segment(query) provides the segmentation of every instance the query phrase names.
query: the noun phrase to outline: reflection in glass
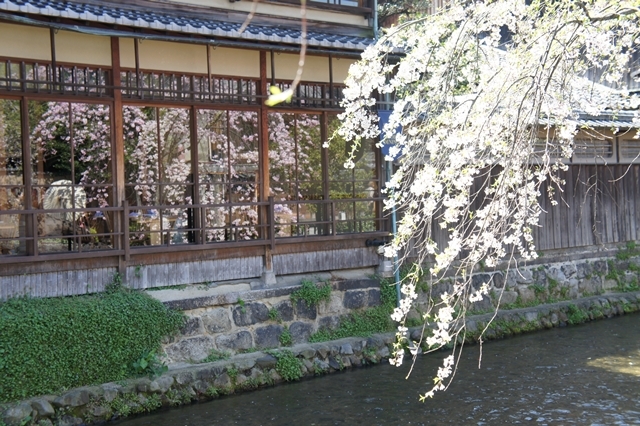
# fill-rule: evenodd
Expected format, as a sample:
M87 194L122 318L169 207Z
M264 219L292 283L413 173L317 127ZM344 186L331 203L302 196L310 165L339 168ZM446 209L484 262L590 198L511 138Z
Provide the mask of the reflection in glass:
M233 111L199 110L197 118L198 128L198 168L200 184L200 202L210 206L205 209L205 238L207 242L245 240L257 238L259 234L256 226L258 222L258 206L245 204L257 202L259 190L259 155L258 118L257 113L249 111Z
M360 146L353 153L353 168L347 168L343 165L348 162L354 147L339 137L334 137L329 147L329 192L331 200L352 200L354 201L336 203L336 210L334 214L337 233L368 232L376 230L376 202L359 200L377 197L379 189L376 168L375 144L371 141L362 141ZM328 134L334 135L340 124L337 116L329 116Z
M193 203L193 186L191 172L190 127L190 111L184 108L166 108L125 106L123 112L125 151L126 198L132 208L129 217L130 245L143 245L181 244L193 242L193 209L184 207Z
M37 215L38 251L42 253L76 250L86 250L112 248L112 243L108 234L111 228L111 216L100 211L85 211L89 207L97 208L109 206L112 185L111 170L111 132L109 107L101 104L30 101L28 105L32 176L32 194L34 207L52 211Z
M271 192L277 203L274 210L276 226L276 236L281 237L311 235L324 235L328 229L322 224L325 208L320 203L300 203L300 201L320 200L324 199L322 176L320 117L316 115L305 114L271 113L269 117L269 145Z
M6 213L7 211L24 209L24 188L22 154L21 125L21 114L20 101L0 99L0 255L7 255L24 254L26 250L25 240L17 240L25 237L25 220L23 215Z

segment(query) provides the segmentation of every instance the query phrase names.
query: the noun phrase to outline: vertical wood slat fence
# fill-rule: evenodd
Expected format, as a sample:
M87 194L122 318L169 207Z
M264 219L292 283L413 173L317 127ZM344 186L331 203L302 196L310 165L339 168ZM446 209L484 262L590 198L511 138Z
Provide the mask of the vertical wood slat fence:
M539 219L539 226L532 231L536 249L540 251L615 244L619 244L640 239L640 164L617 164L613 165L569 165L567 171L559 172L559 177L566 182L562 188L554 187L553 199L558 203L554 206L547 193L550 183L548 179L541 189L540 203L543 211ZM440 249L445 249L448 241L448 232L435 223L432 228L432 237ZM417 250L414 245L410 245L407 251L409 259L417 257ZM482 205L482 200L476 200L471 210L475 210ZM477 192L482 184L479 180L472 190Z

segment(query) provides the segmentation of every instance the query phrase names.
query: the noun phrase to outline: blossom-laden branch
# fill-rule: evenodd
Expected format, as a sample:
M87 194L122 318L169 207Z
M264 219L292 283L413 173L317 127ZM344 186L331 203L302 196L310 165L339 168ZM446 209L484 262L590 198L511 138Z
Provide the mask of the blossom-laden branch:
M453 343L454 348L465 329L465 313L470 304L488 295L489 283L472 286L471 273L480 261L490 268L500 262L537 257L532 235L542 209L539 202L545 180L561 189L563 183L557 172L566 168L561 159L571 157L580 111L594 116L604 111L638 106L638 100L624 91L608 89L620 85L639 41L637 2L619 0L555 1L504 0L500 1L457 1L440 13L393 28L363 53L362 59L351 67L345 91L343 125L337 135L354 143L379 136L375 102L379 96L392 95L395 99L394 109L382 133L381 142L393 144L391 156L401 155L399 167L390 182L386 207L403 211L396 236L385 250L385 256L406 258L409 246L417 261L402 285L403 298L391 317L399 322L397 347L390 363L400 366L409 337L404 322L416 296L416 283L423 272L420 265L431 264L427 271L434 284L449 276L446 292L431 302L425 315L424 341L408 342L411 349L423 344L431 351ZM424 398L446 388L455 370L453 354L436 374L435 385L424 394ZM583 76L595 68L602 81L589 81ZM447 236L444 245L436 244L436 233Z

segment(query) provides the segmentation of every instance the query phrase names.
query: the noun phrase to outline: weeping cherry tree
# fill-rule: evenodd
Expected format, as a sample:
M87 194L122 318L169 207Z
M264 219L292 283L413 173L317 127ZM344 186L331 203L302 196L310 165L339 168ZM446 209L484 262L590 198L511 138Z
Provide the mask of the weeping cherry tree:
M491 268L501 262L509 267L537 256L532 234L539 223L541 197L552 196L542 186L563 188L558 172L567 167L561 160L572 155L573 139L579 129L578 119L581 112L593 115L638 107L638 99L620 88L638 44L640 5L637 1L607 0L578 1L502 0L498 1L454 1L440 13L404 23L390 29L350 68L339 136L355 142L380 136L381 142L392 144L391 155L400 157L399 166L387 186L386 208L402 211L394 239L385 249L385 256L406 259L409 250L416 258L401 286L402 300L391 317L399 323L392 365L401 365L407 344L415 358L421 343L430 351L449 345L454 349L436 373L433 387L425 390L422 400L447 387L453 376L465 326L465 316L468 306L488 294L488 283L472 286L471 273L480 262ZM424 273L434 285L448 278L448 291L432 298L424 318L423 341L411 343L405 321L416 295L416 283ZM376 110L376 100L387 96L395 100L392 114L380 135ZM445 235L445 244L436 244L434 232ZM589 71L598 81L585 78Z

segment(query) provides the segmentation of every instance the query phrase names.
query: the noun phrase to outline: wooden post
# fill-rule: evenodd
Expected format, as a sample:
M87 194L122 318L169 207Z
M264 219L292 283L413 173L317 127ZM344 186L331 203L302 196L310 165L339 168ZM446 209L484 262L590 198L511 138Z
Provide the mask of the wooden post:
M30 142L29 136L30 134L29 119L28 100L22 96L21 103L21 131L22 147L23 169L24 189L23 210L34 210L33 189L33 179ZM19 219L19 223L24 225L24 235L19 235L22 237L33 237L33 240L26 240L26 254L33 256L37 256L37 235L38 231L37 220L37 214L36 213L25 214ZM23 246L21 241L20 246Z
M259 217L261 228L261 235L263 239L271 238L271 246L265 245L265 252L263 260L263 264L264 270L262 278L264 284L268 286L276 283L275 275L273 271L272 258L272 247L275 243L273 232L273 221L276 219L269 213L270 208L273 204L273 200L270 196L269 152L268 108L264 103L268 96L267 85L267 62L266 51L260 51L260 84L257 95L261 96L259 124L260 158L260 202L270 201L270 206L260 205Z
M267 63L265 51L260 51L260 83L258 93L262 100L260 104L259 129L259 154L260 162L259 167L260 181L259 202L266 202L270 194L269 154L268 107L263 103L268 95L267 86ZM268 217L266 206L261 206L259 217L261 221L260 225L265 225L261 230L262 237L267 239L266 225L268 225L267 220L274 220Z
M125 181L124 148L123 121L123 110L121 84L120 51L119 37L111 37L111 50L113 99L114 99L111 110L111 119L112 127L111 131L112 139L111 149L113 185L112 194L112 205L119 207L123 207L123 202L125 198ZM114 213L112 222L114 235L112 241L115 249L127 249L129 243L128 239L117 238L116 235L123 235L125 222L123 215L116 211ZM118 271L124 278L126 270L126 261L121 255L119 259Z

